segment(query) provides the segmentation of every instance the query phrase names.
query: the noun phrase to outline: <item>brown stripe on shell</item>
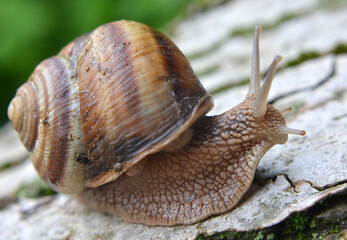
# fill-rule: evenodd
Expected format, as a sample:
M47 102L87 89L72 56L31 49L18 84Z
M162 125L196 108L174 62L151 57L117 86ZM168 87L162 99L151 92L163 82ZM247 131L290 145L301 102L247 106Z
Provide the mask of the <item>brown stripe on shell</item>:
M62 77L66 77L66 71L65 66L55 57L43 61L35 70L29 80L35 85L39 101L40 111L40 120L38 130L38 137L34 152L34 153L30 155L36 169L42 178L46 180L54 189L58 190L63 181L62 178L65 165L67 148L66 144L59 141L64 140L61 133L69 124L62 124L60 123L56 113L62 105L57 96L56 90L60 85L62 81ZM62 145L59 149L55 149L57 145ZM57 115L61 115L60 111Z
M180 119L185 119L187 115L191 114L195 107L200 104L200 101L205 98L210 98L194 73L189 63L183 54L178 48L171 40L161 33L155 30L152 30L153 35L157 42L158 47L161 49L163 60L166 67L167 74L164 79L170 83L172 90L172 94L175 99L175 103L181 105L177 108L179 108L180 113L183 117ZM206 110L206 112L211 109L209 106ZM210 99L208 102L212 101Z
M126 159L128 161L132 158L156 145L169 136L179 121L177 111L174 100L171 95L171 89L162 78L168 74L162 61L162 52L157 47L154 39L151 33L151 28L142 24L131 22L122 22L129 35L131 42L129 46L129 54L131 57L135 76L138 87L137 93L141 100L139 103L140 109L134 116L141 120L141 126L128 139L126 146L130 151Z
M60 192L67 193L72 193L81 191L84 187L85 179L83 165L77 161L78 155L84 152L81 133L77 89L77 83L74 77L74 71L70 63L67 59L60 57L53 57L42 62L35 70L26 84L32 84L36 91L38 102L37 110L40 115L37 131L37 139L35 147L30 155L33 163L38 173L51 187Z
M96 60L91 52L91 48L86 48L84 56L83 54L78 62L76 73L78 77L79 92L80 104L80 110L82 127L83 137L84 144L87 150L87 157L93 160L93 156L90 156L91 151L96 148L102 131L98 131L101 127L103 125L102 120L99 116L97 112L97 105L99 104L98 95L101 92L103 92L97 80L93 80L98 77L97 72ZM90 42L89 38L87 41Z
M177 71L185 72L181 74L174 73L173 67L168 67L167 60L162 55L162 49L159 48L152 29L142 24L128 21L121 21L108 24L97 28L90 36L91 45L89 51L81 62L92 62L89 66L81 64L80 70L89 69L83 77L87 81L81 84L81 102L82 124L86 148L90 147L94 152L88 152L88 157L91 161L87 168L87 186L94 187L112 180L116 178L129 167L139 161L147 155L159 151L163 148L189 127L197 117L208 111L212 106L211 100L205 105L205 100L210 98L193 73L189 64L182 53L170 53L178 64ZM117 171L113 168L118 162L122 164L121 171ZM173 94L168 79L178 83L173 85L174 89ZM86 105L94 102L95 107L91 108ZM191 88L180 93L181 88ZM100 117L90 116L92 114L100 114ZM93 128L100 130L93 132ZM97 83L90 84L91 80ZM173 51L178 51L176 46Z
M77 82L74 78L74 70L69 61L61 57L54 57L41 63L40 67L45 77L44 84L40 82L39 86L46 85L49 101L47 107L48 115L41 121L39 134L41 132L40 142L44 147L44 151L37 147L36 156L42 157L40 160L41 165L39 171L41 177L57 191L65 193L72 193L79 192L84 189L85 177L83 164L77 161L77 157L84 152L82 141L80 122L78 98ZM35 80L41 79L36 76Z
M105 93L102 85L100 84L99 79L97 59L94 57L93 52L94 45L89 38L87 41L89 47L85 49L83 53L80 53L80 58L78 62L76 73L78 78L80 105L81 120L83 136L83 141L87 151L86 154L90 161L93 161L98 158L92 154L98 146L98 144L104 136L103 127L103 120L102 116L103 112L98 112L98 106L100 102L100 98Z
M105 77L105 81L109 78L115 80L110 88L110 96L115 96L108 99L109 107L109 117L105 127L110 134L108 140L113 147L107 149L105 155L113 161L113 164L120 163L127 160L134 151L132 147L135 141L139 142L143 141L142 133L144 129L143 122L138 116L142 111L139 90L138 80L131 50L132 48L133 42L130 38L131 34L122 21L118 23L109 25L107 29L111 42L116 43L112 57L107 60L113 62L113 56L117 56L116 68L109 74ZM116 128L112 123L116 114L119 125Z
M19 133L24 144L30 152L30 157L37 171L42 178L56 190L65 193L71 193L78 192L84 189L85 177L83 163L78 162L78 157L85 152L82 142L82 136L80 124L80 115L79 111L77 83L75 76L74 64L67 58L71 57L74 61L78 61L77 52L84 50L83 36L78 41L67 46L65 50L60 56L50 58L42 62L37 66L27 82L18 90L16 96L9 107L8 113L10 118L16 118L13 122L14 126Z
M50 79L55 82L56 80L58 84L52 84L53 89L52 103L53 115L50 126L52 135L50 137L51 143L49 151L49 157L48 168L50 173L47 177L52 185L58 185L62 184L62 179L64 174L66 163L68 160L68 147L70 128L70 116L71 110L70 91L71 93L69 82L70 76L65 64L62 63L60 59L54 57L45 63L52 71L52 75Z
M116 67L122 71L114 69L105 77L114 80L110 88L113 92L108 95L116 97L108 99L110 104L107 113L111 116L118 116L116 120L111 117L107 117L108 122L105 126L107 130L109 143L104 150L104 157L110 160L110 166L111 171L109 175L102 178L98 176L101 183L111 180L117 177L117 173L114 173L113 167L117 163L123 163L133 159L141 150L149 148L161 139L153 134L157 131L155 123L152 122L149 127L145 125L147 116L142 116L144 109L141 107L143 103L143 95L147 94L140 85L144 80L140 74L143 70L155 71L159 66L153 64L147 69L143 66L137 69L136 59L146 58L146 49L151 46L153 39L148 39L149 33L147 30L147 37L145 36L146 32L138 27L148 28L137 23L125 22L123 21L116 24L107 26L110 31L109 39L114 43L109 46L114 46L114 56L119 59L114 59L107 57L100 57L102 63L104 59L114 62ZM135 30L139 31L141 35L141 47L135 44L139 43L138 39L133 39L136 35ZM104 174L108 169L106 165L102 165L100 170L93 173ZM156 117L155 122L159 121L164 122ZM149 79L144 83L150 85ZM127 167L122 166L122 170L125 171ZM123 34L128 38L122 39ZM119 31L118 28L123 28L123 31ZM154 97L159 103L160 99ZM138 29L132 29L133 26ZM143 158L139 156L138 160Z
M38 107L34 112L41 117L30 123L38 125L36 145L31 156L38 173L56 188L60 190L65 183L74 181L63 171L66 166L72 163L72 175L78 172L79 180L84 179L83 164L87 164L87 186L96 186L107 182L116 178L129 167L148 155L159 151L174 140L198 118L213 106L209 96L198 81L185 57L171 41L161 34L142 24L128 21L120 21L101 26L91 33L83 36L68 45L59 53L60 57L54 57L43 62L37 67L29 80L36 88ZM66 86L73 79L72 95L74 105L80 99L79 107L74 108L72 124L68 123L71 119L65 114L71 110L71 105L56 101L59 95L64 101L70 96ZM77 132L83 132L83 141L87 151L78 142L72 140L82 138ZM78 163L78 157L82 155L88 157L88 161ZM69 128L78 125L81 119L82 124L73 130L74 135L69 135ZM75 161L64 162L67 156L73 156ZM64 84L60 88L56 86L60 81ZM78 80L79 91L77 96L77 84ZM80 117L77 112L80 107Z
M28 94L27 93L26 96L25 102L29 103L31 104L27 104L27 108L25 110L28 124L28 125L24 127L28 130L27 131L26 136L27 134L26 140L23 142L30 153L34 149L36 142L38 129L39 121L39 109L35 86L31 83L30 82L27 84L27 88Z
M130 126L141 125L141 120L131 117L141 111L139 107L139 101L136 91L136 80L133 73L131 62L127 53L128 41L126 38L126 33L122 28L122 24L109 24L101 27L95 30L90 36L91 45L90 50L84 57L82 64L79 68L82 73L78 76L85 81L80 82L80 93L82 125L84 136L84 142L87 150L87 156L91 160L87 170L87 179L92 179L93 177L113 168L116 163L121 161L127 156L126 151L130 151L125 147L121 147L126 144L124 141ZM108 126L117 126L109 130ZM88 66L85 64L89 62L93 62ZM88 69L88 71L83 72L83 69Z
M43 71L41 64L45 62L44 60L34 71L30 77L28 82L32 82L36 90L37 97L38 101L39 114L40 114L39 118L38 129L38 136L35 148L33 153L31 159L36 169L41 177L45 174L47 162L46 148L49 142L47 138L48 138L48 128L43 126L47 125L49 109L49 97L48 90L46 82L46 76Z

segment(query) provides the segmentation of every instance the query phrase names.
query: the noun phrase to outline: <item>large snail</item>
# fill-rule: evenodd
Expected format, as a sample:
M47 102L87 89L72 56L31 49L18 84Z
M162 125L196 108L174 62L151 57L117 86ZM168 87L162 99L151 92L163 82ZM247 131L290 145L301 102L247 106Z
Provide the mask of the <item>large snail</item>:
M58 55L45 60L37 66L27 82L19 88L8 109L8 115L26 148L39 175L54 189L63 193L73 193L81 202L98 210L119 216L130 222L158 225L192 224L213 215L231 210L239 201L249 188L253 179L257 165L264 154L275 144L285 144L289 134L305 135L304 131L287 128L284 118L280 112L266 102L280 56L275 58L261 87L260 81L259 58L259 38L260 28L256 28L255 33L251 77L249 91L243 102L219 116L204 116L213 106L212 98L201 85L187 60L174 43L162 34L145 25L129 21L119 21L103 25L88 34L81 36L61 50Z

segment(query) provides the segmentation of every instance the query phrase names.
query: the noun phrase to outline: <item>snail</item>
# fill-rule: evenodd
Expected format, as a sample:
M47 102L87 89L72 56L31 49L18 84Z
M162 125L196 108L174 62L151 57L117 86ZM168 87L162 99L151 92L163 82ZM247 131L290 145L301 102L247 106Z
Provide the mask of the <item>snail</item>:
M58 55L47 59L40 63L29 78L18 90L8 109L8 116L30 154L32 162L41 178L58 192L72 194L82 203L98 211L117 215L130 222L151 225L189 225L203 220L212 215L223 213L233 209L250 187L258 164L263 155L275 144L285 144L289 134L305 135L305 131L288 128L282 113L267 103L267 98L280 56L275 57L262 85L260 81L259 56L259 41L260 27L255 28L251 75L249 91L243 102L222 114L215 116L206 116L207 112L213 108L213 100L198 80L185 56L168 37L144 24L122 20L103 25L76 39L61 50Z

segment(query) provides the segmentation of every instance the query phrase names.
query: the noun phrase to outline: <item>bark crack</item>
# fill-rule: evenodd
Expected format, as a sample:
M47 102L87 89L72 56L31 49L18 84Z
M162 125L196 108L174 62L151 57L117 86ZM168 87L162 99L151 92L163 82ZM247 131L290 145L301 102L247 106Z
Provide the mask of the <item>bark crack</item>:
M295 189L296 185L295 184L289 177L287 174L282 174L282 175L285 179L290 185L294 190L296 193L297 191Z
M37 212L39 210L43 207L47 206L48 205L56 199L56 196L48 196L50 197L46 197L39 200L33 204L29 206L25 207L21 207L20 209L21 217L22 219L26 219Z
M310 184L312 188L313 188L320 192L323 191L327 190L327 189L339 186L347 183L347 179L339 181L322 186L320 186L311 181L303 179L301 179L295 182L290 178L288 174L286 174L282 173L282 174L275 175L275 176L271 178L274 182L279 176L283 176L285 179L290 185L293 190L298 193L300 191L296 190L299 184L300 182L300 184L304 182Z
M331 188L341 185L346 184L347 182L347 180L343 180L333 183L322 186L316 185L316 184L312 182L307 180L303 180L303 181L308 183L312 186L311 187L319 191L323 191L328 189Z
M334 121L336 121L340 120L344 118L347 118L347 113L340 115L333 118Z
M276 102L286 97L302 92L315 90L329 81L335 76L336 72L336 60L334 57L332 64L331 69L326 76L319 81L319 82L312 86L309 86L304 88L298 89L285 93L274 98L269 101L268 103L272 105Z

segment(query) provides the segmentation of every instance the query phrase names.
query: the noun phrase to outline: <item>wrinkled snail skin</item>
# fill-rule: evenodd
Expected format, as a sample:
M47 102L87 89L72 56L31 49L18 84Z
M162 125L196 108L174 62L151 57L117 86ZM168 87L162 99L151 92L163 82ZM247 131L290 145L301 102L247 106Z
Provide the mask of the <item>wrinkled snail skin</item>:
M59 192L72 193L82 203L99 211L116 215L130 222L166 226L195 223L214 215L228 211L235 207L250 187L257 165L264 154L275 144L285 144L289 134L305 135L304 131L287 128L284 118L280 112L266 102L280 56L275 57L262 86L260 82L259 55L259 40L260 28L256 28L255 33L251 77L249 91L243 102L219 116L204 116L213 106L213 100L200 83L183 54L167 37L145 25L129 21L120 21L106 24L68 44L58 55L42 62L34 71L26 84L19 88L8 109L8 115L30 155L37 172L51 186Z
M269 141L268 136L274 133L277 126L284 124L284 119L277 110L270 106L266 116L266 121L274 124L272 129L261 119L257 119L249 114L248 105L244 103L222 115L210 117L206 116L199 120L193 127L194 135L190 143L181 149L173 152L162 152L147 156L142 172L135 176L124 174L114 181L96 188L90 188L76 196L80 201L100 211L117 215L130 222L143 223L151 225L168 225L191 224L202 220L212 215L225 212L233 208L241 199L250 186L257 166L262 157L276 142ZM280 136L282 141L286 141L286 136Z

